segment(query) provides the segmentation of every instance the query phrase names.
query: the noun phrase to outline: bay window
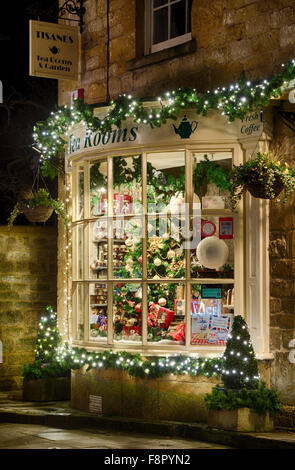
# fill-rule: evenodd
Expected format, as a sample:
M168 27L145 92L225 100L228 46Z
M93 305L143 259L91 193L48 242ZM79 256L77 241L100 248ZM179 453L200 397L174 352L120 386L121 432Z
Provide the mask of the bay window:
M243 313L243 250L242 246L243 222L241 206L236 214L231 212L228 202L228 192L209 182L198 183L196 167L204 160L214 162L226 171L239 162L240 154L233 148L207 146L199 148L173 148L151 149L134 154L126 153L88 156L73 162L73 273L73 339L75 344L93 348L127 349L147 354L155 354L179 352L221 354L225 346L234 313Z

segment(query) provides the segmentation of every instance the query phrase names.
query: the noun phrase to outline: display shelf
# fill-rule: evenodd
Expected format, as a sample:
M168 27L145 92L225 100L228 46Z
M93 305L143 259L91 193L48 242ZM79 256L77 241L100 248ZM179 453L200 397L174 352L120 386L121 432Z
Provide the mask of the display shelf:
M93 271L99 271L106 270L109 268L105 267L99 267L91 269ZM113 266L114 271L115 270L117 269L121 269L126 265L120 265L122 266Z
M201 209L201 215L203 216L218 215L216 216L229 215L234 215L234 213L229 209Z
M108 239L99 239L97 240L93 240L92 239L93 243L98 243L96 244L103 243L107 243ZM125 240L121 239L112 239L114 244L115 243L125 244Z
M93 307L107 307L107 304L90 304L91 309Z

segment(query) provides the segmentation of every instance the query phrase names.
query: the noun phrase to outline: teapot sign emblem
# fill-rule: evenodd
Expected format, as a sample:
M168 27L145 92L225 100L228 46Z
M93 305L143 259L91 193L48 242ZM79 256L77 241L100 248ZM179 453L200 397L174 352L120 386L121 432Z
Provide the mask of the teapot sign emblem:
M192 121L191 123L185 115L177 129L173 123L173 125L175 133L179 135L182 139L186 138L184 139L190 138L191 134L194 133L198 126L198 121Z

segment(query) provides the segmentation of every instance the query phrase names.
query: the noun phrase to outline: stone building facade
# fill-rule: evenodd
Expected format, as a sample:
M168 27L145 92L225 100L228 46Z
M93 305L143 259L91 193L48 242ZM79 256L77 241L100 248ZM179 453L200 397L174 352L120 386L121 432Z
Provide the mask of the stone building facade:
M0 364L0 390L15 390L22 387L22 369L24 364L34 362L34 352L40 315L47 305L56 306L57 264L56 266L57 232L55 227L16 226L9 232L7 226L1 226L0 231L1 252L0 267L0 294L1 298L0 305L0 338L3 348L3 360Z
M84 27L80 40L79 78L77 82L59 81L59 104L69 103L71 90L84 87L85 101L90 104L100 106L124 93L147 99L180 86L191 86L202 92L213 89L217 86L227 86L236 81L243 71L252 82L269 77L280 71L281 64L294 58L295 32L295 6L293 0L217 0L213 2L202 0L193 0L191 14L191 39L185 43L161 50L152 54L145 54L144 37L144 0L113 0L109 2L102 0L87 0L85 4ZM269 365L271 369L271 382L279 388L282 398L286 404L295 404L295 366L290 360L290 341L295 338L295 256L294 195L286 206L270 206L270 244L269 248L270 270L270 351L273 357ZM274 123L273 142L284 140L287 149L287 162L295 165L294 145L295 135L280 119L275 109L293 110L293 106L286 100L277 101L273 107ZM60 273L58 295L60 311L64 311L65 298L63 277ZM64 254L64 240L61 236L59 245L60 267Z

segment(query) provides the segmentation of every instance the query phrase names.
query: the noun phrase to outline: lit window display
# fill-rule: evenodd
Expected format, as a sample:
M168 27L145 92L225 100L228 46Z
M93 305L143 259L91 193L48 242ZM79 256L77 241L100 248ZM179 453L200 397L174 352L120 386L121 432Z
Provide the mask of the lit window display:
M90 340L97 341L107 341L107 326L108 322L107 307L108 306L107 299L107 285L104 283L100 283L98 282L94 284L90 284L89 289L89 332Z
M77 181L83 181L83 185L77 185L77 196L78 216L73 228L75 239L73 257L75 269L73 273L74 296L76 300L73 304L76 341L104 347L121 347L159 351L192 350L225 346L231 327L234 311L234 272L241 255L236 256L236 242L235 231L239 225L240 215L231 213L228 202L228 189L226 175L232 165L232 151L192 152L178 150L144 153L140 155L110 156L73 166ZM84 324L88 332L85 337Z

